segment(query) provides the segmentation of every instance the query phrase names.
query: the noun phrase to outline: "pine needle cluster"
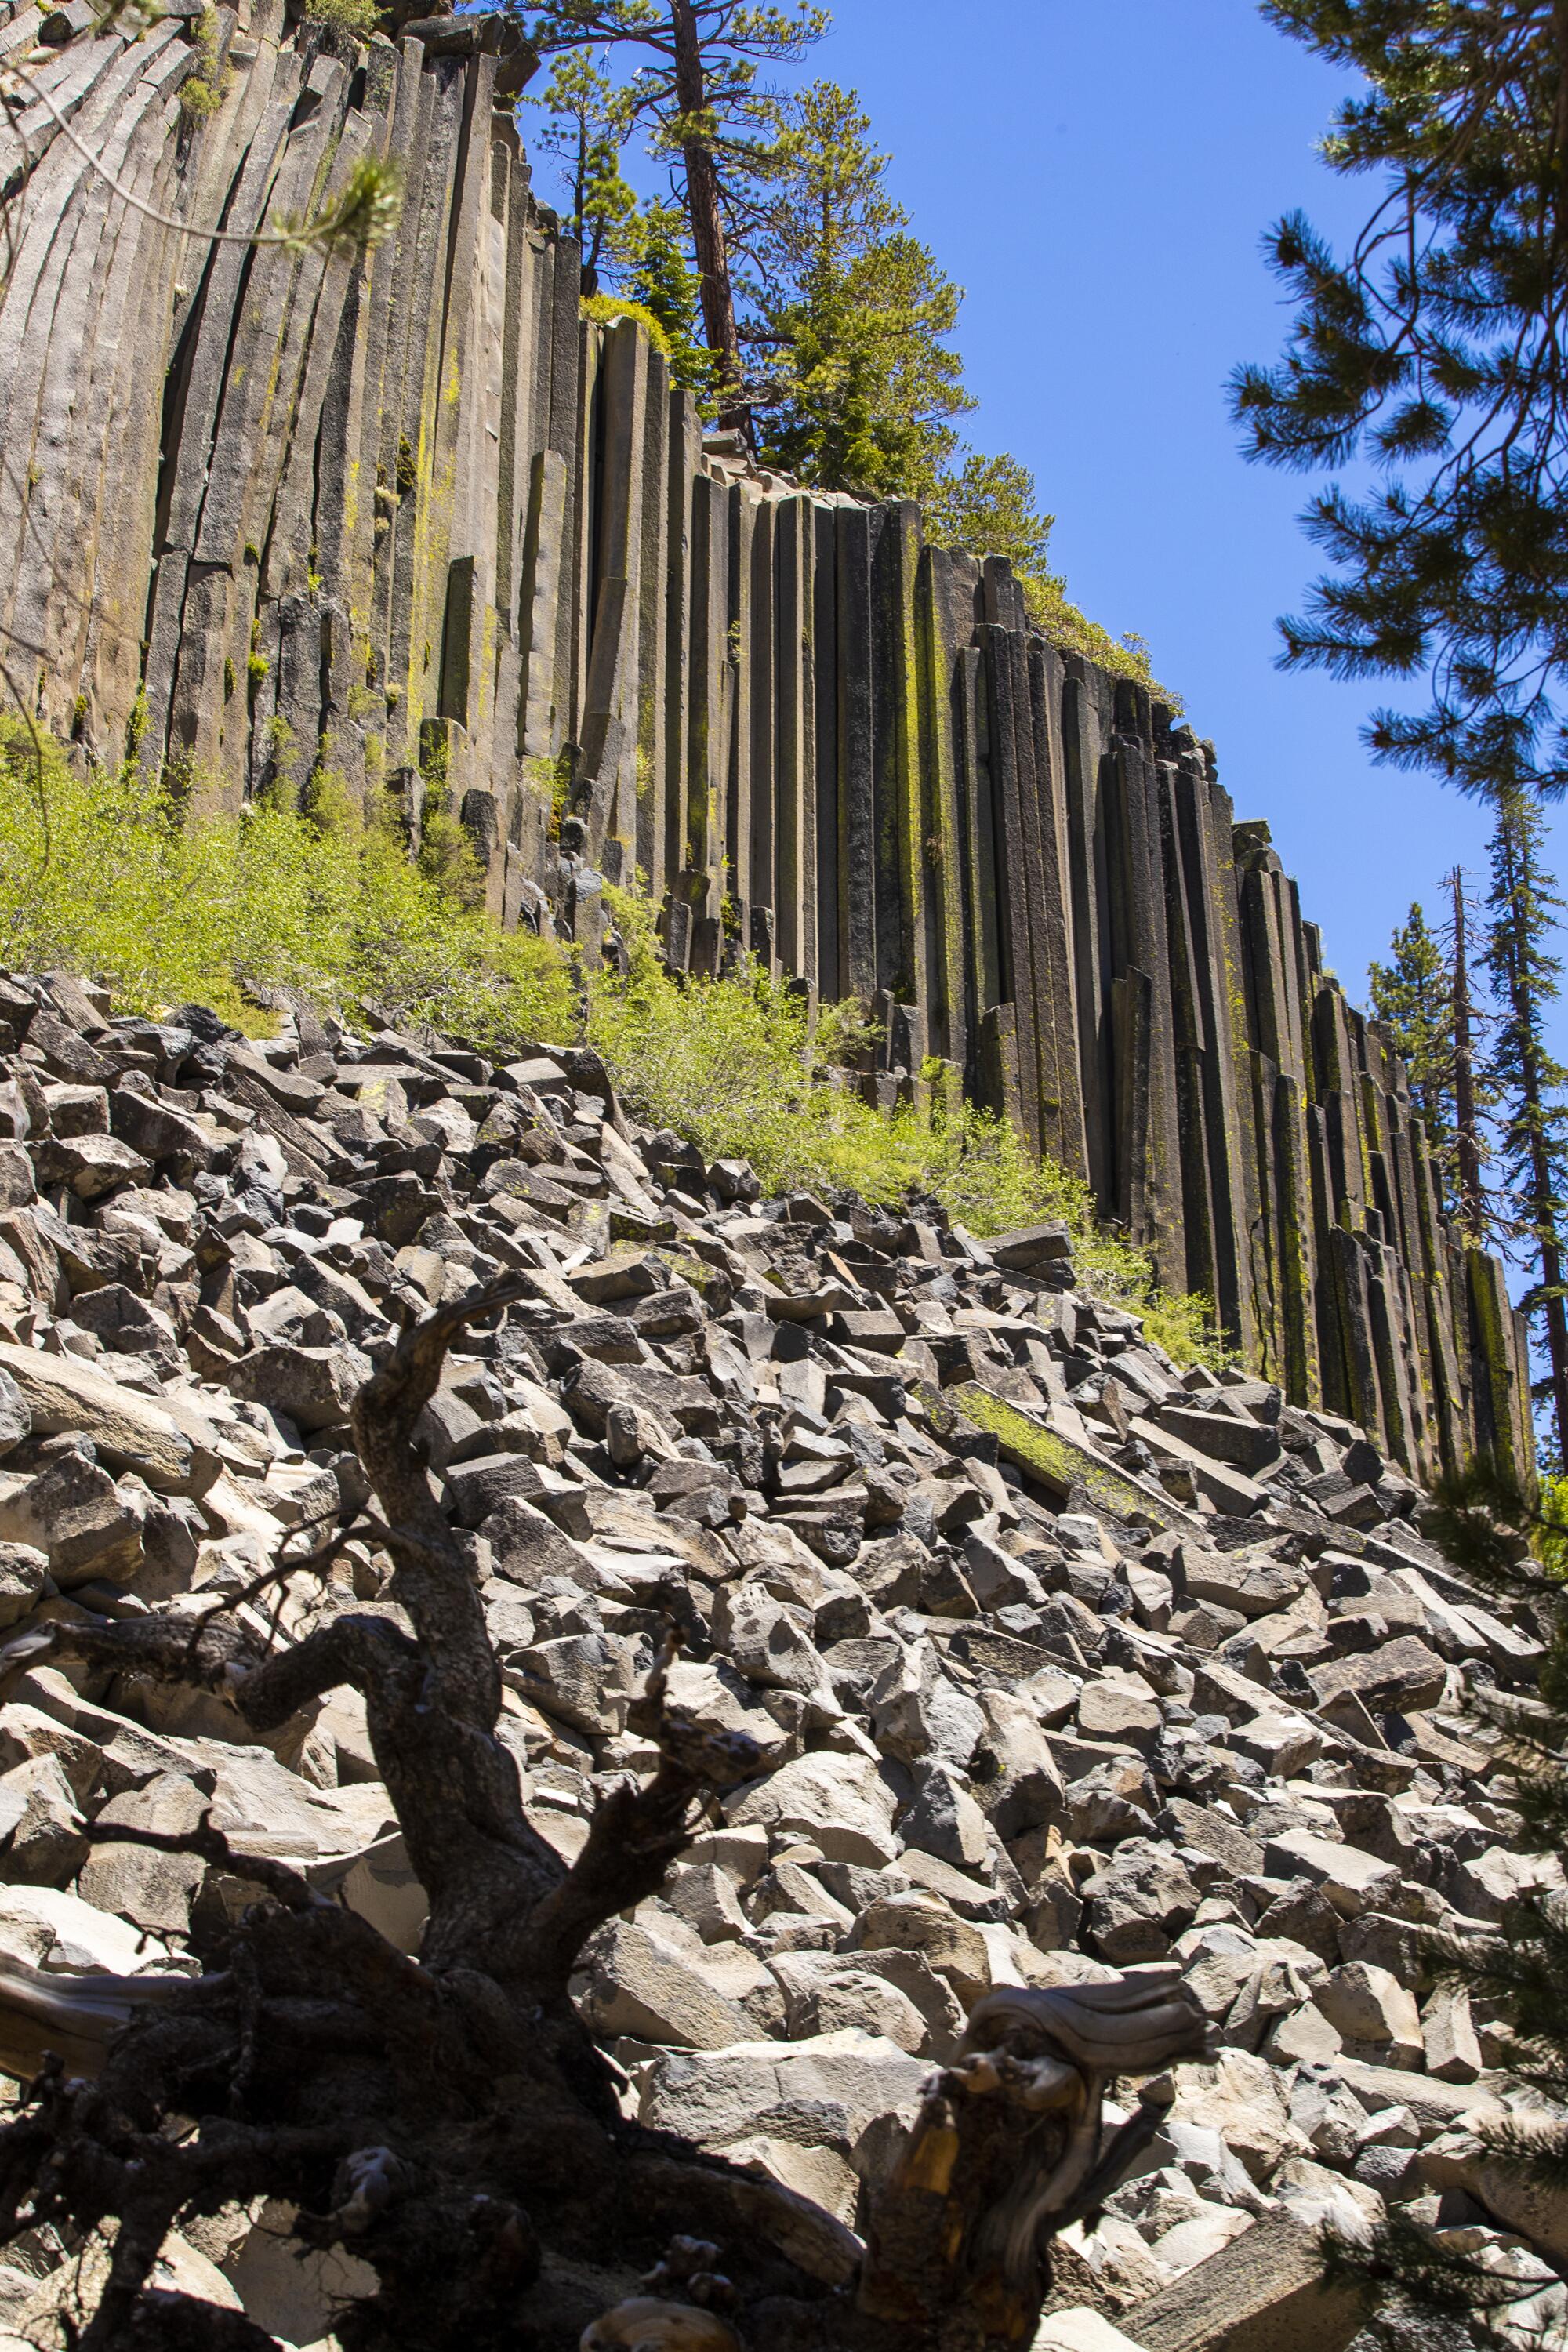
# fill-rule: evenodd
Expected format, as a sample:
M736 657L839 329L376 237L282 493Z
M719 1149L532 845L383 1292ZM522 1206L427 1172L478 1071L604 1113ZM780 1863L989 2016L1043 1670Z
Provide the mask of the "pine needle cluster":
M1249 457L1298 471L1334 473L1357 462L1373 467L1375 486L1364 496L1335 480L1312 497L1302 521L1332 568L1313 584L1304 613L1281 622L1287 667L1322 667L1340 677L1426 678L1431 697L1424 711L1377 710L1366 733L1374 753L1401 766L1427 768L1468 792L1568 790L1568 725L1561 704L1568 643L1568 352L1563 331L1568 291L1568 19L1552 0L1264 0L1264 14L1312 51L1357 78L1321 151L1334 171L1373 182L1376 196L1348 253L1340 256L1298 211L1269 230L1265 249L1297 312L1282 359L1236 372L1231 400Z

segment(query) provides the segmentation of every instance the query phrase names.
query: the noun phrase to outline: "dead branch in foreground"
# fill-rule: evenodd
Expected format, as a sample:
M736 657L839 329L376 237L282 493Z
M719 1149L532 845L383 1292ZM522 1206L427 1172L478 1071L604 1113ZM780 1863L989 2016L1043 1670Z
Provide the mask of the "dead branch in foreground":
M0 2057L37 2070L21 2112L0 2133L0 2242L47 2223L74 2239L114 2224L108 2278L78 2352L262 2351L274 2341L243 2318L150 2284L164 2235L183 2219L263 2195L292 2202L308 2245L351 2249L379 2282L336 2323L345 2352L566 2352L584 2325L560 2266L584 2261L646 2271L645 2292L602 2315L588 2332L595 2347L665 2344L694 2352L843 2346L849 2352L965 2352L1028 2343L1048 2284L1050 2236L1103 2199L1161 2119L1160 2068L1202 2046L1202 2016L1173 1971L1058 1992L994 1990L977 2005L953 2062L932 2077L902 2149L868 2197L866 2242L793 2192L622 2118L611 2073L568 1998L573 1968L594 1931L657 1891L713 1795L755 1777L761 1761L750 1740L693 1722L668 1697L668 1643L633 1720L660 1761L604 1799L570 1870L527 1822L513 1755L497 1736L502 1684L475 1579L436 1498L414 1432L455 1333L518 1295L501 1285L411 1327L354 1402L353 1433L377 1501L402 1620L349 1612L279 1652L227 1614L59 1624L26 1643L26 1664L47 1653L224 1694L252 1735L276 1729L309 1700L346 1684L363 1696L373 1750L431 1909L416 1960L282 1866L231 1856L205 1824L186 1843L265 1886L265 1895L208 1951L200 1979L44 1977L16 1965L0 1971ZM1132 2119L1106 2142L1100 2097L1115 2074L1152 2078Z

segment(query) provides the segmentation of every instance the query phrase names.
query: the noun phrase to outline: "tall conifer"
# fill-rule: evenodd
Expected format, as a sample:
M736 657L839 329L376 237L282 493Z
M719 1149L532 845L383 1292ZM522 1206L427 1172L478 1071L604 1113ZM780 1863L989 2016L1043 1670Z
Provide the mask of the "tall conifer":
M1413 1102L1425 1125L1430 1148L1447 1169L1455 1144L1455 1009L1453 971L1420 904L1413 903L1405 924L1393 933L1388 964L1374 961L1369 968L1370 991L1374 1015L1387 1026L1407 1067Z
M1370 488L1328 479L1302 520L1332 568L1312 586L1304 615L1281 622L1287 664L1325 667L1339 677L1426 679L1427 708L1374 713L1368 737L1377 753L1484 794L1505 783L1560 793L1568 782L1568 10L1557 0L1262 0L1270 20L1354 80L1321 150L1331 167L1373 189L1362 227L1348 249L1337 253L1298 212L1270 229L1266 249L1296 309L1280 362L1237 371L1232 398L1248 457L1330 478L1353 461L1373 469Z
M1568 1441L1568 1305L1563 1289L1568 1242L1568 1071L1551 1055L1545 1035L1546 1011L1558 995L1562 963L1548 946L1563 903L1542 860L1546 822L1535 796L1515 785L1498 792L1491 847L1486 960L1500 1013L1489 1063L1504 1199L1520 1253L1536 1277L1522 1305L1543 1336L1547 1372L1536 1393L1551 1407L1559 1463Z
M634 119L651 129L656 151L674 165L695 260L708 347L715 353L722 420L750 431L750 411L745 400L732 253L738 238L743 247L754 228L759 195L783 162L776 102L757 83L760 65L796 60L827 30L828 12L804 0L793 9L737 0L554 0L529 22L529 37L542 55L587 49L634 50L641 60L628 85Z
M771 459L807 482L888 496L926 497L935 490L956 445L952 419L975 404L963 389L962 362L949 345L962 295L910 229L909 215L887 194L887 157L873 145L870 123L855 93L819 80L781 110L783 161L759 215L751 320L741 339L768 364L763 448Z
M621 257L637 215L637 200L622 170L622 157L634 121L634 99L584 53L567 53L558 58L543 92L523 102L542 113L544 120L532 132L532 142L560 163L568 192L567 230L582 243L584 292L595 291L601 265Z

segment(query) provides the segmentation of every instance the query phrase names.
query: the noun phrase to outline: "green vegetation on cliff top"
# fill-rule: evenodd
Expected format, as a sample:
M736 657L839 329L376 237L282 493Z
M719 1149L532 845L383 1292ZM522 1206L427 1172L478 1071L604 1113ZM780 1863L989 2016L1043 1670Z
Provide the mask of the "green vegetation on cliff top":
M1049 642L1180 706L1154 677L1142 639L1111 635L1076 606L1047 558L1052 518L1040 512L1034 475L1011 455L982 456L962 445L956 422L975 407L954 341L963 297L888 187L889 163L857 92L819 79L784 95L756 82L757 56L811 47L827 28L819 12L769 30L755 13L716 11L693 35L731 121L727 134L712 121L706 146L725 224L724 247L706 277L697 259L686 107L670 113L664 6L639 0L560 0L533 28L554 62L542 91L522 100L528 142L556 167L569 232L582 241L584 272L584 318L600 324L636 317L707 419L736 425L759 460L816 488L920 501L932 542L1013 562L1032 625ZM626 154L639 131L651 133L650 153L672 166L680 201L639 196L626 173ZM591 34L605 43L596 60L586 54ZM310 0L314 6L354 5L354 0Z
M196 814L185 797L134 771L78 772L57 744L45 742L40 778L25 730L0 725L0 960L16 969L66 969L106 979L122 1007L159 1014L184 1002L205 1002L240 1028L265 1030L267 992L291 988L354 1021L430 1028L499 1053L538 1041L587 1038L602 1054L634 1115L687 1136L710 1157L746 1157L771 1194L793 1188L856 1192L876 1204L932 1201L980 1235L1048 1218L1068 1223L1081 1279L1101 1296L1145 1317L1148 1330L1182 1362L1224 1360L1206 1300L1161 1292L1147 1255L1098 1228L1087 1186L1027 1150L1012 1125L932 1087L933 1106L879 1112L836 1066L872 1038L853 1006L824 1006L812 1022L804 999L746 961L719 980L679 982L664 969L651 904L633 892L609 894L625 955L613 968L587 972L579 951L503 928L484 910L481 874L458 824L436 825L421 856L411 857L394 803L380 802L367 818L329 774L314 773L297 807L268 798L232 814Z

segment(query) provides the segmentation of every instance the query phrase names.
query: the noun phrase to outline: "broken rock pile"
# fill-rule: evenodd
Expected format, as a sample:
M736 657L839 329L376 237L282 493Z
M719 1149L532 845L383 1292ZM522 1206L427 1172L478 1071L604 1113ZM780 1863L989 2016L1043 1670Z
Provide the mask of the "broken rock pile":
M991 1986L1082 1984L1148 1962L1182 1968L1213 2026L1210 2058L1178 2068L1170 2120L1101 2218L1058 2243L1056 2305L1091 2307L1145 2352L1200 2352L1310 2294L1318 2223L1359 2227L1397 2203L1455 2231L1519 2276L1521 2326L1556 2311L1568 2221L1489 2170L1467 2124L1503 2104L1497 2021L1428 1981L1416 1931L1489 1932L1557 1864L1520 1856L1489 1740L1463 1712L1468 1683L1528 1692L1542 1646L1529 1612L1485 1604L1424 1537L1424 1495L1358 1431L1237 1371L1177 1370L1131 1316L1076 1288L1067 1232L1047 1224L980 1243L932 1209L902 1215L800 1194L764 1202L752 1171L629 1123L592 1051L542 1048L504 1066L437 1039L353 1034L297 1004L258 1042L190 1007L162 1022L116 1016L105 991L59 977L0 983L0 1621L9 1640L61 1617L191 1611L244 1593L365 1491L345 1415L400 1314L515 1276L530 1295L453 1356L423 1425L430 1468L482 1583L531 1821L571 1858L603 1782L653 1762L626 1719L671 1615L686 1634L675 1693L693 1711L752 1736L766 1760L653 1899L600 1933L576 1988L586 2018L623 2070L627 2111L782 2179L854 2226L858 2189ZM354 1696L343 1691L264 1748L234 1741L237 1717L206 1696L37 1664L11 1675L0 1724L0 1953L47 1969L188 1972L192 1937L254 1893L235 1874L122 1837L214 1820L236 1852L286 1859L414 1950L423 1913ZM322 2339L353 2266L290 2258L288 2210L258 2208L170 2241L170 2273L299 2346ZM359 1539L320 1578L262 1585L236 1606L285 1641L381 1593L386 1559ZM68 2292L68 2247L37 2231L0 2268L0 2328L25 2338ZM1345 2344L1359 2322L1316 2296L1310 2343ZM1059 2342L1109 2343L1073 2310Z

